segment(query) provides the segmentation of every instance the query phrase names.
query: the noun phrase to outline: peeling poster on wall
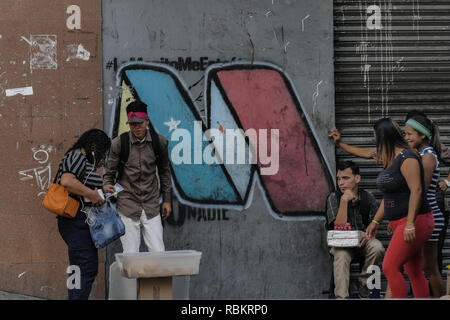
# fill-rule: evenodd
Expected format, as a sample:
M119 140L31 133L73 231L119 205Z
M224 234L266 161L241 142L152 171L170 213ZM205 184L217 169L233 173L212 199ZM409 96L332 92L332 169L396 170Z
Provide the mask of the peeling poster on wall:
M57 35L30 35L30 69L57 69Z

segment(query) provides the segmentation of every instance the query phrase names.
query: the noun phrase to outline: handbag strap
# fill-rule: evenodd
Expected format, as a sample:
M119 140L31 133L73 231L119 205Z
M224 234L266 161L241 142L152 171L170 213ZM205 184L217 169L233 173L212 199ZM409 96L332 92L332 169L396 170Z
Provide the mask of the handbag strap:
M53 183L56 184L57 182L57 178L60 171L60 166L61 166L60 164L53 180Z
M59 172L59 168L58 170L53 181L54 184L56 184L57 178Z

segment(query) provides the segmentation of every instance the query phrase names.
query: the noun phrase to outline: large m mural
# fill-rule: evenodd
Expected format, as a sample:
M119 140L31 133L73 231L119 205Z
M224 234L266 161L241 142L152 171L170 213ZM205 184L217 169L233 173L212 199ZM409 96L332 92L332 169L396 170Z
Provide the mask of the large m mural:
M169 152L175 192L180 203L196 207L219 208L242 210L251 205L254 187L258 185L263 193L270 213L276 217L314 215L321 214L325 209L326 197L333 187L331 170L320 145L291 80L286 73L274 65L265 63L245 63L214 64L206 70L204 93L206 108L206 120L202 118L186 85L175 69L162 64L148 63L129 63L118 69L116 81L118 87L122 88L116 109L114 128L114 135L127 131L125 107L132 101L139 99L148 105L148 114L155 129L169 140ZM237 142L244 141L244 149L249 161L223 161L227 159L233 159L238 151L225 135L241 131L241 137L235 136ZM194 161L189 161L193 155Z

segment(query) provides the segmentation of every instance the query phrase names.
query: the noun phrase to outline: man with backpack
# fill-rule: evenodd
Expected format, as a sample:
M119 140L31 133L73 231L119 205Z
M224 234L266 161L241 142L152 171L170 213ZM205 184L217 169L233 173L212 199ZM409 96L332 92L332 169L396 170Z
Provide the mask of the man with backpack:
M124 253L132 253L139 252L141 236L141 226L144 241L149 251L165 251L161 215L163 220L167 219L171 212L171 177L168 153L168 141L162 136L157 134L151 125L147 112L147 105L140 101L132 101L126 109L130 131L122 134L112 140L111 147L104 177L104 192L116 193L113 185L117 182L124 188L117 196L117 209L125 225L126 231L125 235L120 238L122 243ZM160 193L162 196L163 202L160 209ZM159 189L157 174L159 177Z

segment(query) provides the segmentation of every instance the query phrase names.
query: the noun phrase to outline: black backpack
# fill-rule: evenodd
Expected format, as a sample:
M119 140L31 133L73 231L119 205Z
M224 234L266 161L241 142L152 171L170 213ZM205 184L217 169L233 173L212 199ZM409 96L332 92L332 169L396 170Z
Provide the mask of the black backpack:
M116 180L117 182L122 178L124 170L125 165L128 160L130 149L130 141L129 132L125 132L120 135L121 146L120 153L120 160L118 166L118 174ZM152 141L152 146L156 159L156 164L158 169L158 173L160 173L161 164L161 160L160 153L161 153L159 136L156 132L151 124L149 124L149 130L151 137Z

